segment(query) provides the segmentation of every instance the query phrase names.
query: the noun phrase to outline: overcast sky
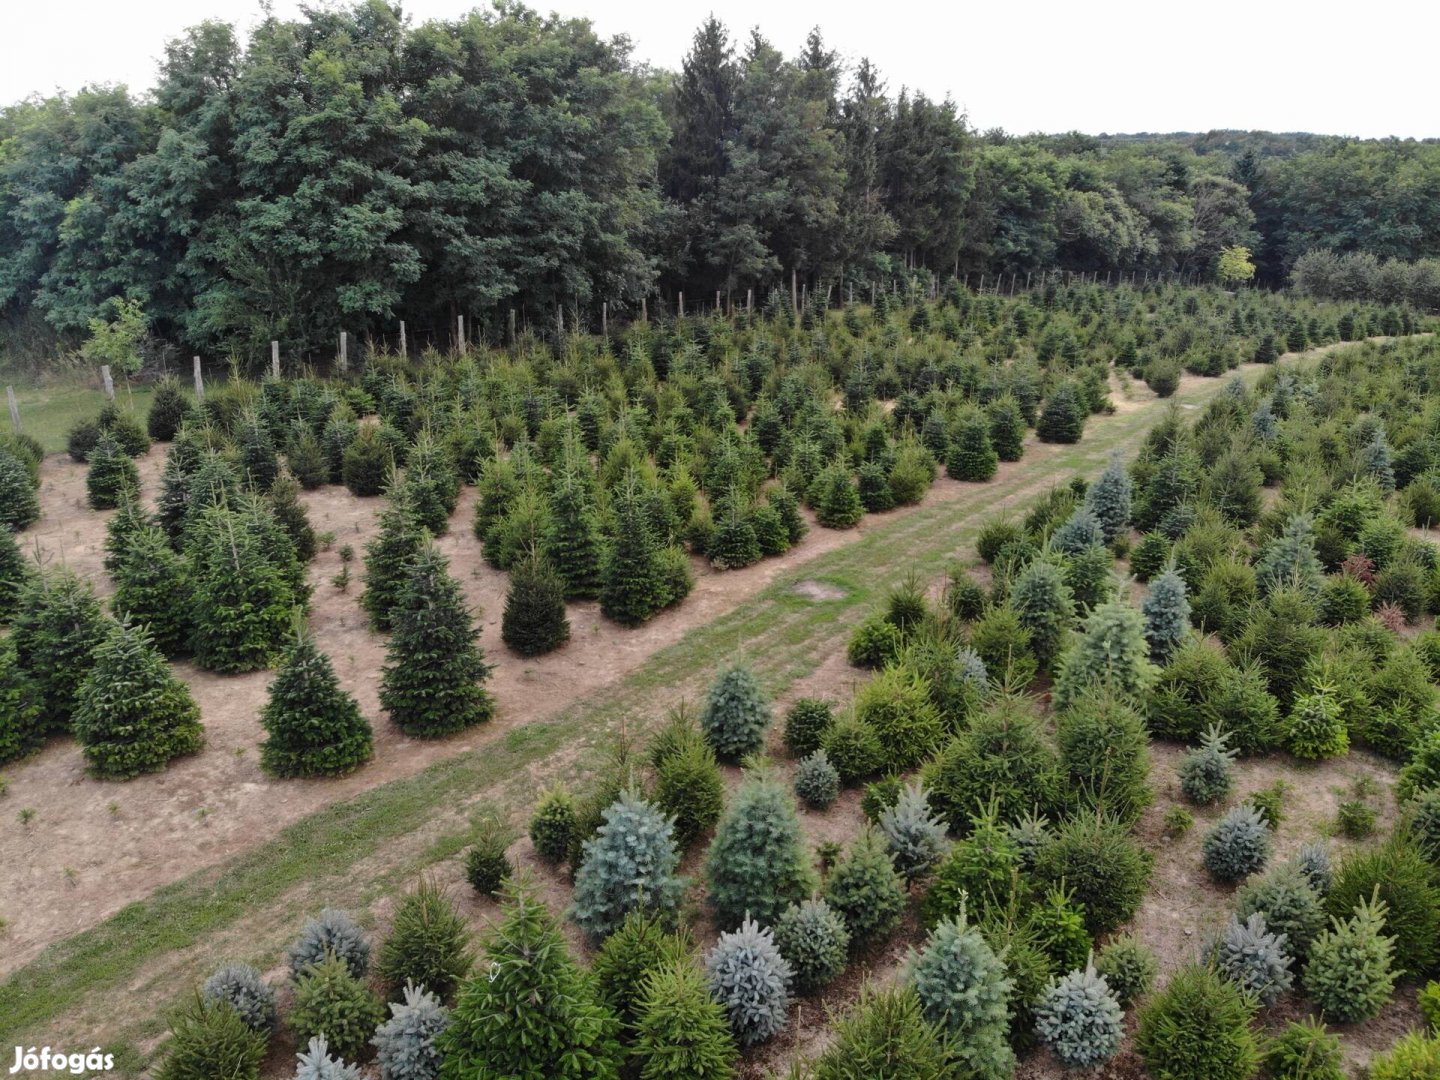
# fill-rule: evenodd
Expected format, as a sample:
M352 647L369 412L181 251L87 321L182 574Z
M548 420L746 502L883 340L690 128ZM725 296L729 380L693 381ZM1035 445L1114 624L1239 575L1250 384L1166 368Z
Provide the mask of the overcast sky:
M905 83L937 98L950 94L967 112L974 127L1024 132L1202 131L1220 127L1372 136L1440 137L1440 92L1434 83L1432 50L1440 23L1440 5L1431 0L1372 0L1364 4L1284 0L1224 0L1186 5L1135 0L902 3L847 0L818 4L731 0L718 9L738 40L755 24L788 54L798 51L810 26L819 21L829 45L851 63L866 54L882 69L893 92ZM89 82L123 82L136 91L151 87L164 40L206 17L226 19L246 29L260 16L258 0L16 0L5 15L6 44L0 50L0 104L37 92L72 91ZM708 8L658 0L558 0L533 6L592 19L602 35L629 33L638 57L662 67L677 67ZM412 21L453 16L475 5L459 0L411 0L404 8ZM273 0L278 15L298 11L296 0Z

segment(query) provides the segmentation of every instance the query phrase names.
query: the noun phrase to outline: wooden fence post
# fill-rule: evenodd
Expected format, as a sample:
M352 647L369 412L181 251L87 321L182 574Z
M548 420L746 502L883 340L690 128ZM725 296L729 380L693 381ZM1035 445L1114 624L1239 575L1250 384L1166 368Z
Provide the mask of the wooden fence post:
M399 349L401 357L405 359L408 355L408 346L405 320L400 320L399 325Z
M457 315L457 352L463 354L466 350L466 344L464 324L464 315Z
M641 319L642 323L648 323L648 311L647 298L642 297L642 317Z
M510 308L508 311L508 344L514 345L516 338L516 332L517 314L516 309Z
M271 340L271 362L272 376L277 379L280 377L280 349L278 340Z
M683 318L685 314L685 310L684 295L683 291L678 291L678 316Z
M193 357L193 374L196 398L198 402L203 404L205 395L203 376L202 371L201 359L198 355Z
M608 302L602 302L602 337L608 338Z
M12 386L7 386L7 398L10 416L15 433L20 434L22 429L19 409L16 396Z
M753 287L747 287L746 304L746 312L748 316L751 313L753 308Z
M347 332L341 330L339 342L339 369L343 373L348 371L348 337Z
M792 291L792 306L794 314L798 315L800 311L797 286L798 276L797 269L792 267L791 283Z
M101 372L105 393L108 399L114 401L114 386L110 366L108 365L101 365Z

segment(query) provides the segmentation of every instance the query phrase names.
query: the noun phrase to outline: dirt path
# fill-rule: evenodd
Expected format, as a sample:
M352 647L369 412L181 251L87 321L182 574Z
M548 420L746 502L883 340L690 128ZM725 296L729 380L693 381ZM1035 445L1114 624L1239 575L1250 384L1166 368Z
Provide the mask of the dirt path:
M91 780L73 740L55 740L35 757L7 768L7 809L35 811L28 824L0 830L0 858L9 870L0 883L0 917L8 922L0 975L20 968L49 944L99 922L129 903L189 874L252 849L317 810L511 734L623 680L661 650L680 641L692 628L715 621L777 580L829 552L862 542L875 530L889 530L917 508L867 516L856 530L837 532L816 527L797 549L744 570L716 573L696 559L697 588L681 606L629 632L601 619L596 604L571 604L572 643L553 654L529 661L512 656L498 638L507 576L485 565L469 527L476 492L466 488L442 545L483 623L482 644L497 667L490 684L498 703L498 717L485 727L439 743L407 739L384 720L377 699L385 639L369 631L359 605L358 559L382 502L355 499L342 488L330 487L303 496L315 529L337 534L333 548L320 554L310 572L316 590L311 622L320 644L376 729L375 761L348 777L330 781L275 781L258 770L259 720L270 672L224 677L176 664L201 708L208 741L204 751L159 773L121 784ZM63 560L107 593L111 586L101 567L105 517L84 505L84 468L57 454L45 461L41 521L28 533L51 559ZM1005 465L989 485L972 485L941 478L931 487L921 508L1011 489L1005 503L1043 487L1075 450L1030 441L1023 462ZM1133 384L1115 417L1095 417L1087 431L1087 442L1113 424L1135 425L1161 403L1141 384ZM1175 399L1192 406L1218 390L1221 381L1186 376ZM357 551L356 579L344 594L330 583L341 566L337 548L348 543ZM146 493L155 496L164 449L155 447L140 463Z

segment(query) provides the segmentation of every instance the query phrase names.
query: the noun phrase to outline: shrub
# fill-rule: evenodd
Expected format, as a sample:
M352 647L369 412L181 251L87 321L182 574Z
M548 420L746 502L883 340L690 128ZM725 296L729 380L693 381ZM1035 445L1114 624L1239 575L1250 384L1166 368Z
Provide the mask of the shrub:
M1035 877L1051 888L1069 888L1085 913L1086 926L1092 935L1106 934L1132 917L1144 896L1153 864L1153 858L1137 844L1120 821L1104 815L1082 814L1062 824L1051 842L1041 849L1036 860Z
M972 627L969 644L996 682L1004 685L1023 686L1029 683L1037 671L1037 660L1031 648L1030 632L1020 623L1019 616L1013 608L1005 605L992 605Z
M1418 848L1399 835L1378 846L1354 852L1342 861L1326 900L1327 912L1334 917L1345 917L1367 899L1376 895L1383 906L1382 931L1393 939L1393 964L1396 974L1420 975L1435 968L1440 960L1440 888L1435 883L1435 871Z
M1020 876L1021 850L1009 831L995 820L993 810L977 816L968 835L953 846L935 870L922 904L922 919L927 926L934 926L944 919L959 917L967 913L982 920L1010 909L1017 898L1016 893L1028 885L1028 880Z
M867 824L844 857L831 873L825 885L824 894L826 901L844 920L854 947L867 946L885 938L899 925L906 903L905 880L897 873L880 834Z
M1236 755L1227 745L1230 736L1213 725L1205 734L1199 747L1187 753L1179 768L1181 790L1187 798L1198 805L1208 805L1228 798L1234 787L1233 763Z
M851 712L835 720L823 737L821 747L841 778L842 784L849 785L879 772L884 759L884 750L875 731Z
M348 969L344 960L334 955L329 956L305 968L296 983L293 1003L287 1017L287 1022L300 1042L322 1035L343 1056L357 1057L364 1050L385 1012L382 1002Z
M392 1000L398 999L410 983L423 987L443 1000L450 999L474 963L468 948L468 927L442 889L430 880L422 879L415 891L404 897L396 910L390 933L377 958L376 972Z
M793 801L786 789L764 774L748 774L717 827L706 861L711 901L721 926L737 927L748 915L771 925L789 903L799 901L811 893L814 878Z
M784 742L791 755L797 758L806 757L820 748L823 739L834 721L833 706L826 700L811 698L800 698L786 712L784 728Z
M207 979L200 994L206 1003L224 1002L232 1007L251 1030L268 1033L274 1029L277 1019L274 989L264 982L260 972L245 964L228 964L221 967Z
M602 1001L610 1007L625 1026L633 1025L645 994L646 983L652 975L680 962L689 961L692 946L685 932L666 933L661 917L637 908L628 913L620 926L604 940L597 952L591 968Z
M1260 1062L1257 1040L1250 1027L1253 1005L1235 985L1208 968L1191 964L1177 970L1162 991L1152 997L1141 1010L1136 1043L1137 1049L1153 1076L1190 1080L1249 1080Z
M529 822L529 835L533 846L540 857L549 863L559 863L568 856L576 826L576 810L574 800L566 788L558 786L547 790L537 803Z
M1345 1080L1344 1057L1338 1036L1327 1033L1323 1025L1308 1017L1301 1021L1290 1023L1264 1045L1263 1074L1268 1080Z
M1430 980L1420 991L1418 995L1418 1005L1432 1032L1440 1032L1440 981Z
M1333 886L1333 876L1329 848L1322 843L1303 845L1293 861L1294 865L1304 876L1319 896L1324 897Z
M898 656L903 646L901 630L882 615L876 614L861 622L852 633L847 645L847 658L850 664L857 667L875 669L883 668Z
M151 440L167 442L174 438L190 409L190 401L184 394L178 379L167 377L156 384L146 422L147 433Z
M1270 871L1262 877L1244 884L1237 893L1237 915L1242 920L1257 912L1263 915L1269 932L1286 936L1288 952L1301 960L1308 954L1311 944L1324 926L1325 916L1320 898L1303 872L1294 864L1285 864Z
M569 915L592 939L601 939L619 927L628 912L636 908L665 916L674 913L685 885L675 874L680 856L671 833L671 820L632 792L625 792L608 809L596 836L583 844L583 858L575 879L574 896Z
M1065 787L1071 794L1071 802L1081 807L1107 813L1125 822L1135 822L1154 797L1149 781L1150 761L1149 744L1144 722L1139 712L1119 696L1103 691L1084 693L1057 717L1057 736Z
M989 427L983 414L971 407L959 416L952 427L945 463L947 475L954 480L980 482L989 481L996 473L999 457L991 441Z
M800 761L795 770L794 791L811 809L825 809L838 797L840 786L839 774L829 762L824 750L820 749Z
M925 788L918 784L910 784L901 789L895 802L878 814L878 825L884 837L894 866L907 882L912 882L928 873L944 853L947 844L944 822L932 816Z
M816 482L815 510L817 519L823 527L836 529L850 528L858 523L864 512L858 489L847 470L838 464L827 467Z
M501 636L506 645L523 657L532 657L552 651L569 640L570 628L566 611L564 582L542 559L532 558L519 563L512 571L503 614Z
M370 759L374 751L371 724L362 716L355 698L341 689L328 656L320 652L313 637L302 630L287 653L280 670L268 691L268 699L260 717L268 737L261 746L261 765L268 773L281 777L331 775L347 773Z
M855 697L856 718L876 733L882 750L881 767L893 771L903 771L914 767L933 753L943 740L943 729L938 712L930 700L925 682L906 666L887 668L861 687Z
M475 841L467 851L465 861L465 879L480 896L493 897L499 894L505 881L514 871L507 854L508 846L507 835L496 822L487 819Z
M1010 1075L1015 1066L1015 1057L1007 1042L1008 1014L1007 1001L1012 987L1001 959L996 956L979 931L959 920L945 919L933 929L919 953L911 952L904 974L905 983L913 987L925 1019L951 1036L958 1062L965 1075L996 1080Z
M560 1080L586 1080L616 1076L620 1057L615 1016L599 1002L593 977L578 966L569 953L563 934L543 903L520 884L506 887L503 917L486 937L476 975L463 985L439 1045L445 1061L441 1074L448 1078L480 1076L545 1076Z
M1347 800L1340 803L1337 814L1336 827L1341 834L1351 839L1364 839L1373 834L1377 818L1377 812L1374 807L1360 800Z
M1369 1067L1368 1080L1427 1080L1440 1074L1440 1041L1421 1032L1413 1031L1403 1037L1388 1050L1372 1058Z
M1414 795L1409 809L1408 826L1412 840L1422 851L1433 865L1440 867L1440 786L1428 788Z
M738 930L722 933L704 961L711 995L724 1009L732 1031L742 1047L752 1046L771 1038L785 1026L788 1016L791 969L776 947L770 931L748 918L743 920Z
M721 760L737 761L763 746L764 734L772 718L769 703L755 678L745 667L731 667L720 674L710 688L700 720L706 739Z
M811 899L787 907L775 925L774 940L777 948L792 970L794 988L797 993L808 994L823 988L834 980L845 968L851 939L844 919L822 899Z
M288 962L292 979L299 979L308 968L321 962L329 954L333 954L344 962L349 972L357 978L363 978L369 966L370 947L359 927L345 913L326 907L318 916L307 921L299 937L288 949Z
M21 759L42 745L45 738L45 731L41 723L40 702L33 683L26 673L20 669L13 643L8 639L0 639L0 764Z
M1037 423L1037 434L1042 442L1069 444L1078 442L1082 435L1087 412L1073 383L1066 382L1059 385L1047 399Z
M1173 805L1165 814L1163 818L1163 830L1165 835L1171 839L1177 839L1187 833L1194 826L1194 818L1190 811L1183 806Z
M93 652L93 664L79 690L73 726L91 772L104 778L121 779L163 769L172 758L198 751L204 740L199 711L185 684L177 678L151 642L145 629L117 622Z
M958 619L965 622L973 621L982 614L985 604L985 595L983 587L968 574L953 568L945 589L944 597L945 603L951 613Z
M1082 971L1074 971L1048 986L1036 1009L1036 1030L1040 1041L1046 1044L1061 1063L1071 1068L1092 1068L1109 1059L1118 1052L1123 1034L1123 1020L1120 1004L1103 977L1097 974L1092 964Z
M1000 552L1010 545L1024 539L1024 531L1020 525L1006 518L996 517L986 520L981 526L976 542L978 556L987 564L993 564Z
M138 470L133 461L109 432L102 434L87 456L89 467L86 480L87 504L95 510L112 509L119 505L125 490L138 490L140 485Z
M1340 702L1328 687L1318 686L1313 692L1297 696L1285 725L1285 746L1290 752L1301 759L1314 760L1338 756L1345 753L1349 746L1349 738Z
M814 1080L870 1080L882 1076L890 1080L935 1080L952 1075L955 1049L947 1034L925 1017L917 995L911 988L892 987L880 990L862 987L859 1001L834 1023L835 1040L814 1064Z
M1408 763L1402 768L1396 790L1397 799L1406 800L1415 798L1417 794L1427 789L1440 788L1440 728L1436 728L1419 740Z
M713 1000L705 976L694 962L687 958L655 972L648 978L638 1015L633 1056L639 1064L639 1080L669 1080L676 1077L691 1080L716 1080L733 1076L736 1051L724 1006Z
M478 633L457 581L449 574L445 558L430 544L416 556L393 619L395 631L387 645L387 663L382 671L380 701L394 723L408 736L432 737L450 734L491 718L494 707L490 696L481 684L491 672L477 643Z
M1286 950L1285 935L1268 932L1263 914L1253 913L1242 922L1234 916L1214 945L1214 961L1220 973L1257 998L1261 1004L1271 1005L1292 986L1293 976L1290 967L1293 959Z
M1131 934L1111 939L1100 953L1095 965L1097 972L1102 975L1121 1006L1126 1007L1148 993L1158 972L1158 964L1152 951Z
M408 985L403 988L403 999L390 1005L391 1017L379 1026L371 1041L375 1047L382 1080L438 1080L444 1060L439 1047L440 1041L449 1024L449 1014L435 995L422 987Z
M1242 804L1229 810L1205 837L1202 849L1204 863L1213 878L1219 882L1232 883L1259 871L1263 868L1269 857L1271 840L1270 830L1254 807Z
M266 1033L252 1029L229 1002L197 998L174 1013L169 1021L170 1037L162 1047L162 1059L156 1072L157 1080L211 1080L219 1075L232 1080L259 1080L261 1067L267 1054L268 1042Z
M1075 509L1071 514L1050 536L1049 545L1052 549L1064 555L1079 555L1095 547L1102 547L1108 542L1100 520L1088 506L1082 506Z
M1377 1016L1390 997L1397 977L1392 967L1393 939L1382 934L1386 912L1383 901L1361 901L1347 920L1333 918L1331 928L1322 931L1312 943L1303 975L1304 988L1325 1017L1340 1023L1357 1023Z
M660 811L673 819L673 833L676 843L684 849L716 825L724 808L725 794L724 780L713 751L696 732L694 738L658 763L653 801Z

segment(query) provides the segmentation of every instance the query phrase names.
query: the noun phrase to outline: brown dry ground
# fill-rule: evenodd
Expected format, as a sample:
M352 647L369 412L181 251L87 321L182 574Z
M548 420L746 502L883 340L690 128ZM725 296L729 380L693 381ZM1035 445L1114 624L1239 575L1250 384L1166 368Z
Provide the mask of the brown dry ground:
M58 739L33 758L6 769L8 811L36 810L29 826L0 829L0 913L8 922L0 973L17 970L51 943L95 924L130 902L204 867L223 864L315 811L473 748L525 738L525 728L616 685L692 628L715 621L784 575L795 579L793 591L819 603L844 591L829 581L803 578L805 563L905 516L909 509L867 518L848 533L815 528L798 549L745 570L717 573L696 561L697 588L681 606L630 632L601 620L595 604L571 604L572 642L554 655L531 660L516 659L498 640L506 576L485 565L469 527L475 492L466 490L442 544L483 624L482 643L497 667L490 684L500 708L493 723L440 743L405 739L382 719L376 698L385 640L369 631L358 604L360 552L373 531L380 500L357 500L338 487L304 495L314 528L337 535L311 568L315 594L311 623L322 646L376 728L376 760L353 775L333 781L275 781L260 774L255 750L268 673L224 678L176 664L201 707L209 741L203 752L158 774L118 785L89 779L73 742ZM496 915L496 905L464 887L458 859L436 860L432 847L476 817L490 798L514 822L547 781L575 777L584 747L565 746L531 764L502 791L475 793L465 805L435 806L427 824L406 838L403 852L384 849L354 864L350 877L362 886L364 922L381 940L394 905L395 887L424 866L439 877L478 931ZM1205 814L1189 836L1170 844L1160 836L1159 816L1173 800L1175 749L1156 747L1157 803L1142 822L1142 835L1158 855L1154 886L1133 927L1169 964L1224 918L1229 896L1208 883L1198 857ZM89 999L66 1013L66 1028L87 1038L130 1028L152 1003L173 998L175 972L209 968L226 958L247 957L284 983L278 952L255 950L278 935L265 910L173 955L145 964L126 982L126 1005ZM105 517L84 507L83 468L58 455L45 461L42 496L45 518L25 535L109 591L100 563ZM1343 761L1299 771L1283 759L1241 763L1241 794L1283 775L1291 779L1288 820L1280 830L1279 854L1286 855L1333 818L1336 794L1357 770L1387 776L1383 767L1355 753ZM879 953L861 958L821 1002L802 1002L791 1029L746 1063L746 1075L758 1076L822 1049L828 1036L823 1016L853 999L865 979L892 979L919 931L912 921ZM848 666L841 651L831 647L788 687L776 710L806 694L845 700L865 675ZM1021 464L1003 465L999 480L1017 487L985 516L1038 495L1051 480L1045 465L1060 449L1031 443ZM1346 1040L1358 1061L1415 1022L1412 992ZM852 791L824 813L804 812L803 823L811 840L849 840L860 827L859 796ZM558 912L568 902L568 883L560 872L540 864L523 837L510 850ZM1119 416L1159 404L1142 384L1115 395ZM978 488L940 478L925 498L925 505L966 498ZM357 551L353 583L344 594L331 584L344 543ZM314 910L329 897L298 885L282 898L285 910ZM1191 409L1218 384L1186 375L1176 398ZM147 492L154 496L164 451L156 447L140 464ZM289 1075L292 1050L279 1038L266 1075ZM1024 1077L1061 1076L1055 1064L1039 1054L1021 1066ZM1117 1078L1143 1074L1127 1053L1102 1073ZM692 895L702 940L712 935L695 891ZM651 723L684 687L675 687L649 711ZM152 1048L160 1030L151 1024L140 1050ZM692 852L685 871L699 874L699 858ZM613 741L614 732L596 731L595 741ZM692 695L707 673L686 681ZM1097 416L1086 434L1107 424ZM1283 1003L1271 1015L1294 1012Z

